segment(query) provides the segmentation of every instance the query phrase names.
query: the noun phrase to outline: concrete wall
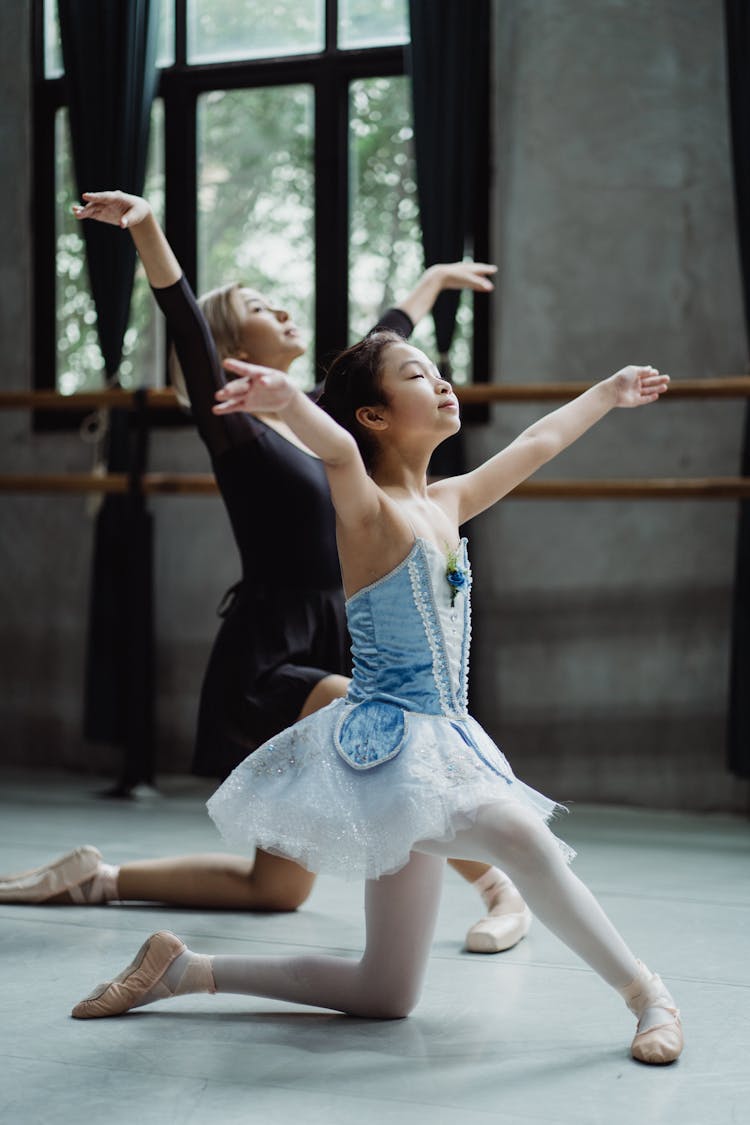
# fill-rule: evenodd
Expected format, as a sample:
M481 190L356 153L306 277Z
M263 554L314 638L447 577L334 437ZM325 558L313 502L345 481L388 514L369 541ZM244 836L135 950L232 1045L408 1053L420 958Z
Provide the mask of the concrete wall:
M496 61L495 246L501 271L496 304L495 379L516 382L599 378L629 362L650 363L680 379L744 372L748 361L735 244L721 0L540 0L512 0L497 6ZM472 535L478 576L473 664L479 716L502 741L521 775L563 799L595 799L692 808L745 807L748 789L724 769L730 600L737 505L713 502L550 502L509 500L477 522ZM737 402L665 402L645 410L615 412L539 476L592 477L733 475L738 472L742 409ZM541 411L520 405L493 409L492 426L471 434L472 459L478 460L509 440Z
M681 378L745 371L747 363L732 212L720 1L506 0L496 6L495 254L501 269L495 304L495 378L513 382L598 377L632 361L653 363ZM724 769L728 633L736 506L725 502L526 502L509 500L470 529L477 582L473 674L476 712L506 749L519 774L560 799L592 799L697 808L746 808L748 789ZM92 523L83 498L3 496L0 508L0 641L2 761L116 769L117 752L83 744L79 729ZM236 556L221 507L215 499L156 499L159 763L164 770L187 767L198 691L215 627L214 605L237 574ZM31 376L31 162L28 0L0 4L0 148L5 227L0 247L0 386L25 388ZM720 475L737 472L741 411L736 403L662 403L648 411L616 412L544 473L554 476ZM87 469L91 454L75 435L32 434L27 413L0 413L0 472ZM540 412L529 406L494 408L491 424L468 433L470 456L477 461L509 440ZM155 435L152 468L204 470L206 458L194 434L169 432Z

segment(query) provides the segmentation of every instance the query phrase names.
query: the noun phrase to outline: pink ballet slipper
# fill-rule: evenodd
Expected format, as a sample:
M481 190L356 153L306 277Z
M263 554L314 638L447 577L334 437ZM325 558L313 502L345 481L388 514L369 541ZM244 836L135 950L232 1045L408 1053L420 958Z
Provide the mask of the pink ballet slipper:
M466 935L465 946L468 951L476 953L495 953L505 951L512 948L526 936L531 925L532 913L524 902L522 910L494 911L474 924Z
M638 1029L631 1045L631 1054L634 1059L652 1065L664 1065L674 1062L681 1054L684 1044L680 1015L673 999L660 978L639 961L639 973L631 983L620 991L630 1009L639 1019ZM671 1018L640 1030L643 1015L650 1007L664 1010Z
M101 853L93 846L82 846L45 865L16 875L0 876L0 903L23 903L38 904L67 891L73 901L84 901L83 897L76 894L81 885L90 880L96 875L101 863Z
M74 1018L83 1019L117 1016L134 1007L154 999L167 998L175 995L175 991L167 986L162 979L174 960L187 949L184 944L176 935L168 931L159 931L148 938L129 965L112 980L99 985L92 993L74 1007L71 1014ZM210 969L205 969L212 979L201 982L191 980L189 991L216 991ZM196 987L202 982L206 987ZM201 963L197 971L203 971ZM202 964L208 959L200 958Z
M472 884L483 899L488 913L470 928L466 936L465 945L466 950L474 953L493 954L513 948L528 933L532 919L532 914L515 885L503 871L491 866Z

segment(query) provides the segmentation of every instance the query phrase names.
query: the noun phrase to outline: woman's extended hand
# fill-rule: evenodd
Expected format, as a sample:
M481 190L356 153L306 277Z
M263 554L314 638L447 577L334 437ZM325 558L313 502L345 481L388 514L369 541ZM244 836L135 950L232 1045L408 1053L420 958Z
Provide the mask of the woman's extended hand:
M218 402L213 408L213 414L224 414L236 412L278 412L287 407L297 393L295 386L282 372L266 367L229 358L224 360L223 365L226 370L241 377L229 382L215 393Z
M611 379L615 392L615 406L628 408L635 407L655 402L664 393L668 390L670 378L667 374L660 374L658 370L650 366L640 366L630 365L617 372Z
M151 207L144 198L118 191L84 192L82 198L86 201L84 206L73 205L72 210L76 219L91 219L125 228L130 228L140 223L151 214Z
M497 272L497 266L487 263L468 261L438 264L432 267L439 279L441 289L470 289L483 292L489 292L493 290L494 286L489 277Z

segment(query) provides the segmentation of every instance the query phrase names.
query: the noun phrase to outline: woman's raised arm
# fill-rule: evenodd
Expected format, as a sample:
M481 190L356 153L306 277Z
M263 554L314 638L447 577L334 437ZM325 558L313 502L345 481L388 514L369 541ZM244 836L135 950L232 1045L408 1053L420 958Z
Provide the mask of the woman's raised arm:
M261 425L248 415L238 415L224 420L212 413L215 391L226 382L211 332L177 260L147 200L120 191L84 192L85 205L72 207L76 218L108 223L130 232L158 304L165 316L174 344L196 425L212 456L219 456L230 448L242 445L262 431Z
M489 277L497 271L497 267L488 263L466 262L457 262L446 264L437 264L428 268L422 275L416 286L396 307L406 313L414 324L430 312L441 291L448 289L470 289L480 292L491 292L494 287Z
M129 230L151 286L156 289L165 288L176 283L182 275L182 270L148 202L143 198L119 191L83 192L84 206L74 205L72 210L75 217L80 220L88 219L105 223Z

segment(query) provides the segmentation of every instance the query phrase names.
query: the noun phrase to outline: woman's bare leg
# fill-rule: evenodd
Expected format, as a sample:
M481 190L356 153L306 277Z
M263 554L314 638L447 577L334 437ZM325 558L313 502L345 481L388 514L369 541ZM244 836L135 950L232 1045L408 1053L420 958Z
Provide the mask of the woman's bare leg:
M254 911L287 912L296 910L309 897L316 876L292 861L257 850L254 861L241 856L216 853L137 861L121 865L117 879L117 898L121 901L146 901L199 909L230 909ZM346 694L350 681L344 676L330 675L319 681L307 696L297 719L304 718ZM71 894L64 892L47 901L51 904L72 902Z
M335 700L345 696L351 682L349 678L339 675L332 674L325 677L318 682L308 695L298 716L298 720L306 717L321 709Z
M118 881L119 900L160 902L191 908L286 912L295 910L308 898L316 876L290 860L258 850L254 862L236 855L204 854L165 859L138 861L121 866Z

